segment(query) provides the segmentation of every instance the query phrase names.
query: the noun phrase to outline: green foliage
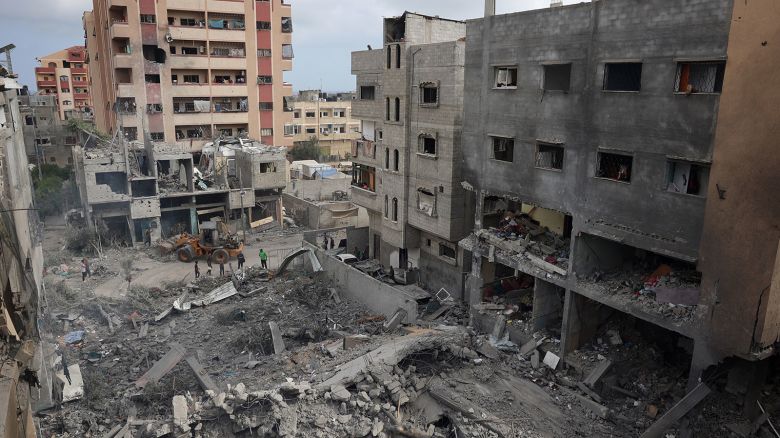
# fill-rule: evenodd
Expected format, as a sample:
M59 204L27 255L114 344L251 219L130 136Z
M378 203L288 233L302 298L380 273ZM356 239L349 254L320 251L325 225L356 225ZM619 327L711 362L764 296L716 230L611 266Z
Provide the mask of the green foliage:
M105 141L108 141L112 138L107 134L98 130L94 125L83 120L77 119L68 119L68 127L71 131L76 132L88 132Z
M317 138L313 136L309 140L296 143L289 153L293 161L306 160L318 160L320 156L320 150Z
M31 174L35 195L35 203L39 211L40 216L44 217L64 212L67 209L77 205L79 201L77 188L72 177L72 170L70 167L66 168L61 168L55 165L49 164L43 164L40 169L41 173L40 178L38 169L32 169Z

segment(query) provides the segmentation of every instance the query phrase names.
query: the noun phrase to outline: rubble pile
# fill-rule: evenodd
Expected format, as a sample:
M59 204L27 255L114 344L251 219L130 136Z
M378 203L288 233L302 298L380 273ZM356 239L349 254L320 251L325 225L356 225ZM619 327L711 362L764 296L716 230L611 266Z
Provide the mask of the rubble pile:
M561 237L547 229L536 224L526 215L512 215L508 213L506 217L502 220L498 227L480 230L477 234L479 238L484 239L493 244L501 242L498 246L502 249L519 254L527 253L542 259L546 262L559 267L565 271L568 267L570 244L570 239Z
M655 267L646 263L640 264L609 272L596 271L580 281L595 283L607 293L629 299L640 304L644 308L668 318L681 322L687 322L694 319L696 308L699 302L699 287L701 274L692 269L687 269L683 267L674 267L663 263Z

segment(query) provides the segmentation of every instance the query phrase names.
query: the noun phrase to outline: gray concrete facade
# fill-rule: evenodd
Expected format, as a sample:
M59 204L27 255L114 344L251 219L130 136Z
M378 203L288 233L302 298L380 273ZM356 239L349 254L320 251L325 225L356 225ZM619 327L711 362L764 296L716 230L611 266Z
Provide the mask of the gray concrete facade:
M385 264L406 268L408 263L422 271L420 278L447 279L447 289L454 288L457 296L460 292L463 263L456 242L467 233L471 215L467 210L466 195L460 184L462 155L461 142L465 48L465 23L406 12L402 16L384 19L384 49L352 52L352 71L356 78L358 92L352 107L353 117L361 120L362 139L358 141L355 175L360 174L362 165L373 177L374 187L367 189L353 182L352 200L369 211L371 255ZM455 251L455 257L438 253L439 242ZM429 288L445 287L439 280L427 284ZM449 280L455 280L454 287Z
M731 0L716 0L694 3L620 0L596 2L489 17L467 22L465 114L464 119L464 178L479 190L522 198L526 202L572 214L576 231L592 233L657 252L696 261L703 217L705 197L666 192L667 161L675 159L708 165L711 160L715 121L719 98L718 93L688 94L674 92L678 61L724 61L731 13ZM634 92L603 91L605 62L642 62L640 91ZM633 157L630 183L595 177L599 151L616 152ZM562 170L557 171L535 168L535 155L538 142L560 144L564 150ZM571 64L569 91L544 91L544 65L554 63ZM515 139L513 163L491 159L490 136L507 136ZM494 88L495 68L501 66L517 67L517 87Z
M650 254L694 268L698 260L707 191L709 167L711 163L732 9L732 0L680 2L616 0L601 1L502 15L487 13L484 18L467 21L463 138L463 180L475 199L474 234L459 244L473 254L471 272L466 282L469 303L479 303L485 282L492 279L497 263L535 279L534 314L555 316L535 319L535 329L561 325L561 352L565 355L590 340L598 325L614 314L629 315L693 340L700 353L707 345L701 317L708 310L701 303L694 311L697 316L685 322L664 315L608 288L591 276L626 266L626 262ZM524 251L517 252L481 232L493 225L487 218L494 213L493 199L502 199L513 205L532 205L563 216L569 245L567 263L555 267ZM675 191L675 165L701 168L700 191ZM711 66L710 85L690 85L690 67ZM695 380L706 361L694 353L691 364L691 378ZM556 150L556 165L549 165L539 151ZM631 85L612 82L631 77ZM486 12L494 10L493 2L486 2Z

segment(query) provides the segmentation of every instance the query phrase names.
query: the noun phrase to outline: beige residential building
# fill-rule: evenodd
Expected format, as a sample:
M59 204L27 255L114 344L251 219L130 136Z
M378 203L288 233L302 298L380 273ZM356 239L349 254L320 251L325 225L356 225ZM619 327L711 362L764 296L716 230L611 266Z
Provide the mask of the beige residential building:
M211 0L206 1L168 0L151 1L93 0L94 10L84 13L84 21L95 100L102 103L96 111L96 124L100 130L113 132L120 128L127 140L142 139L144 132L149 140L176 143L193 151L199 151L205 143L220 137L242 137L259 138L265 144L292 147L292 138L284 136L284 127L293 118L287 100L292 93L292 86L284 81L284 72L293 69L291 6L282 0L255 1Z
M55 95L59 119L63 121L72 118L87 119L91 118L93 103L90 88L88 64L86 63L87 55L85 46L75 46L38 58L41 67L35 67L36 83L39 94Z
M342 93L332 94L322 93L318 90L307 90L299 92L298 96L293 100L293 118L291 123L285 126L284 134L291 137L295 143L308 141L315 137L319 144L322 157L330 161L336 161L351 158L353 142L360 138L360 120L352 118L352 105L353 93Z

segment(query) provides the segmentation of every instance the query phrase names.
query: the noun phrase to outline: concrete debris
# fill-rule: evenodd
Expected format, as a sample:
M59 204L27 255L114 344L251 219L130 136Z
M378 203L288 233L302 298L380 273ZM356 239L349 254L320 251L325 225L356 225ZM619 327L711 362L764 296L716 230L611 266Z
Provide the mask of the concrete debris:
M277 323L273 321L268 322L272 338L274 353L279 355L285 351L285 347L281 332L279 328Z
M544 360L543 358L543 363L549 367L554 371L557 367L559 363L560 359L560 357L551 352L548 351L545 355Z
M173 418L174 424L177 428L183 432L188 432L190 429L188 418L188 410L187 401L185 397L181 395L177 395L173 397Z
M734 411L698 407L695 415L673 403L683 397L684 373L668 366L666 351L642 340L633 325L610 320L597 328L591 338L569 353L561 353L560 332L525 327L518 317L530 307L522 294L472 306L470 315L459 303L441 305L434 296L420 303L421 325L405 324L402 310L388 320L351 299L324 275L290 268L282 275L268 276L268 272L248 268L232 282L206 275L190 283L128 292L130 307L105 301L101 304L107 315L132 315L118 322L133 330L111 330L88 297L58 310L83 316L55 321L61 338L74 330L85 332L75 344L62 343L72 383L88 393L40 417L43 436L78 436L139 437L190 436L200 438L240 436L331 437L443 437L638 436L657 419L666 434L685 436L680 430ZM512 243L537 247L542 255L558 249L554 242L531 243L547 235L530 233ZM26 345L21 346L17 357L35 363ZM468 328L451 325L455 317L472 323ZM708 433L747 430L736 425ZM177 308L188 312L172 312L171 300L178 297ZM685 345L672 344L673 349L685 352ZM766 419L754 427L768 429ZM60 371L57 382L68 380ZM722 403L713 396L707 402ZM493 319L479 321L488 313ZM205 305L223 300L219 306ZM198 291L212 291L203 297Z
M62 389L62 401L67 402L81 399L84 395L85 388L80 366L78 364L68 365L68 376L66 377L64 370L62 370L56 373L56 378L64 385Z
M194 307L200 307L215 303L223 300L237 294L238 293L232 282L228 282L210 292L202 298L190 301L184 302L185 294L181 297L173 302L173 308L178 311L187 311Z
M135 382L137 387L142 388L149 383L155 383L158 381L176 366L186 353L185 349L180 345L176 343L170 343L170 350L159 360L143 375Z
M383 327L386 332L391 332L397 329L405 318L407 317L407 312L403 309L398 309L393 315L392 317L385 322Z

